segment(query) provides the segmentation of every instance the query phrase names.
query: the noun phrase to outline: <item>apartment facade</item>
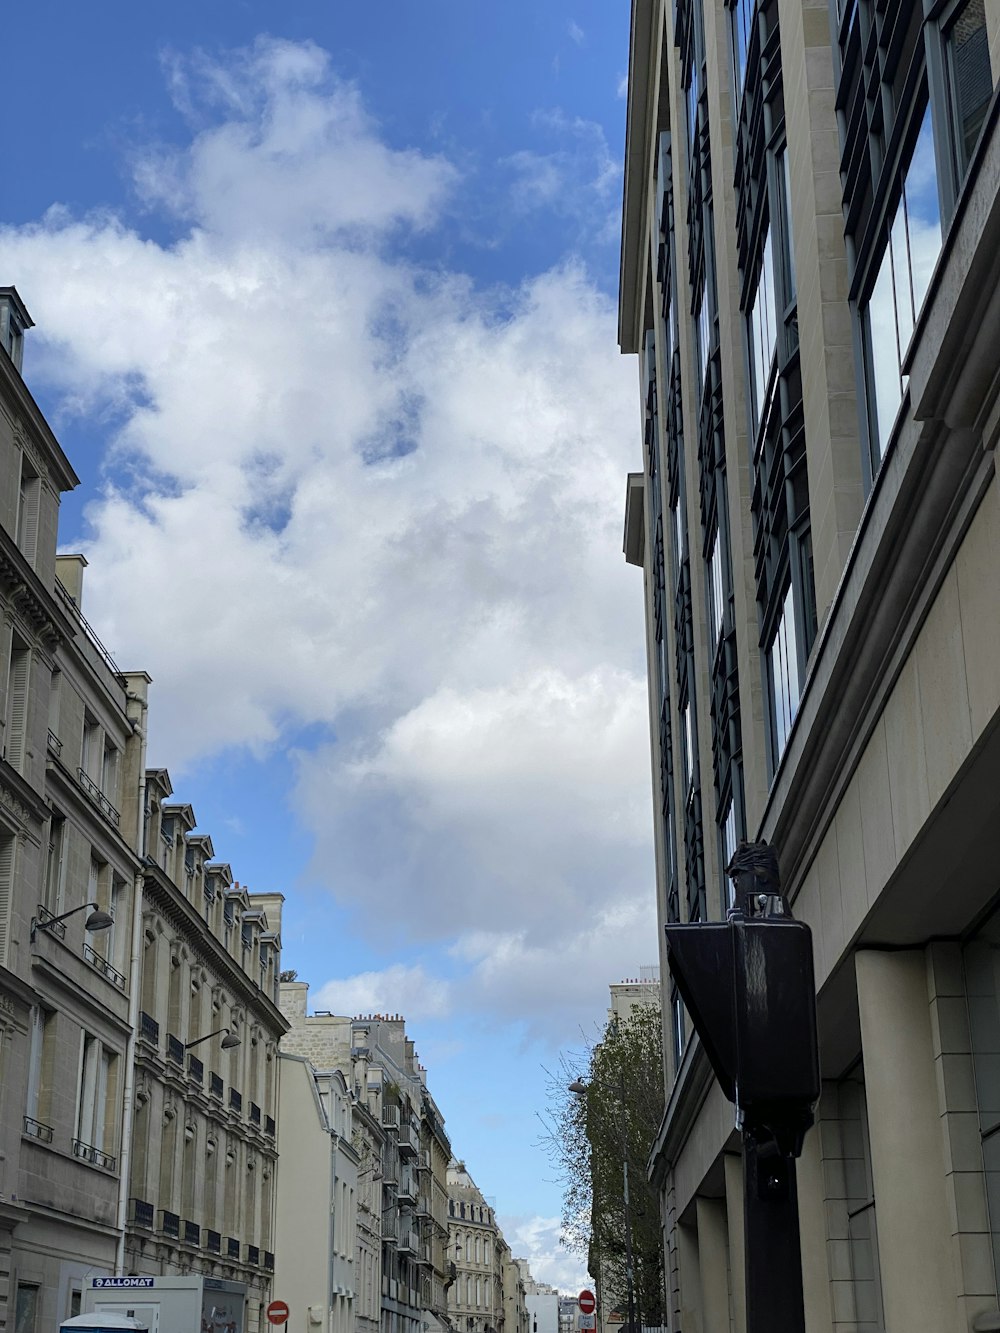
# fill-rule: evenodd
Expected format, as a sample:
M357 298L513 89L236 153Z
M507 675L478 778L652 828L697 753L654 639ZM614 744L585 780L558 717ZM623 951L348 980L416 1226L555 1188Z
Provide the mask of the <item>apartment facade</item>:
M1000 1006L994 977L1000 885L988 837L998 802L1000 484L994 475L998 412L995 347L1000 336L1000 110L1000 11L987 0L919 5L912 0L633 0L619 322L621 351L639 357L643 469L627 479L625 556L643 569L659 921L720 919L731 901L724 871L739 838L766 838L777 850L786 894L813 932L824 1091L798 1174L809 1329L969 1329L999 1320L1000 1200L994 1131ZM661 936L667 1108L650 1167L661 1194L672 1328L744 1327L741 1170L732 1118L670 980Z
M356 1100L359 1135L368 1134L368 1148L362 1147L362 1180L370 1162L372 1199L379 1207L378 1241L379 1325L383 1333L422 1333L443 1321L447 1278L446 1165L451 1153L443 1119L427 1088L425 1074L400 1016L370 1015L352 1018L324 1012L308 1014L308 984L292 981L281 983L281 1007L292 1027L282 1042L282 1051L308 1059L317 1070L341 1070ZM374 1233L358 1228L358 1249L374 1242ZM381 1129L380 1143L363 1126L365 1116ZM365 1261L359 1257L356 1278Z
M448 1169L450 1249L455 1267L455 1279L448 1289L448 1312L451 1325L459 1333L501 1333L505 1326L503 1279L503 1240L492 1205L481 1193L463 1162L453 1160Z
M278 1043L287 1026L278 1007L282 894L251 894L234 879L229 865L216 859L211 835L199 831L192 806L172 801L171 781L165 768L145 772L141 923L137 954L139 973L125 1243L125 1271L145 1275L199 1273L247 1284L248 1323L261 1330L273 1279L277 1158Z
M358 1239L359 1183L362 1153L354 1141L354 1099L341 1070L318 1072L303 1056L280 1055L279 1150L283 1161L276 1210L275 1291L295 1309L289 1315L294 1327L315 1329L317 1333L354 1333L357 1326L356 1289L364 1283Z
M132 958L140 870L141 796L148 676L119 670L81 614L83 557L56 557L59 496L78 480L20 375L23 338L32 321L14 288L2 288L0 296L0 632L3 755L0 761L0 1327L34 1332L78 1310L83 1282L93 1271L113 1271L120 1258L127 1190L124 1160L128 1129L123 1094L131 1058L131 1012L137 984Z

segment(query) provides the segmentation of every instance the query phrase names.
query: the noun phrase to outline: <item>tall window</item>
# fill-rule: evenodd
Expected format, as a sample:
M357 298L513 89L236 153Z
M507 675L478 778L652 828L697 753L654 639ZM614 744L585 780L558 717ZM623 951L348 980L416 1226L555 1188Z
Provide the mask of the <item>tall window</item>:
M838 12L836 53L842 153L841 170L851 284L850 295L859 325L863 350L865 459L869 476L874 477L887 451L907 388L904 365L942 242L964 184L993 90L984 0L952 0L934 5L908 0L885 6L880 0L854 0Z
M44 906L56 916L61 911L65 873L66 836L66 818L54 812L50 822L44 894Z
M869 300L862 315L869 361L871 440L877 460L884 456L906 386L902 365L927 291L942 241L940 210L936 184L932 122L929 104L924 112L914 150L902 182L899 199L888 227L888 242L883 253Z
M109 1148L112 1137L112 1125L114 1116L115 1072L116 1056L95 1036L83 1030L81 1034L81 1043L76 1122L76 1151L78 1156L90 1157L82 1150L89 1147L103 1153Z
M781 613L767 654L768 682L773 730L774 753L777 758L782 754L797 711L800 690L799 683L798 648L799 637L796 631L794 598L790 586L785 595Z
M742 98L752 33L755 0L736 0L731 11L731 26L734 76L734 101L737 108Z
M13 909L13 884L15 861L16 837L0 827L0 965L7 965L7 949L10 931L11 914Z

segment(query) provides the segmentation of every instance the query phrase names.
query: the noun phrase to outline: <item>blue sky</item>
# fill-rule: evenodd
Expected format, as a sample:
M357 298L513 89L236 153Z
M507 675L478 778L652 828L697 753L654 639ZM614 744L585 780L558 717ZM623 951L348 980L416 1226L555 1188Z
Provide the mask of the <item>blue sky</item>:
M61 546L88 554L83 607L122 667L152 674L150 764L164 767L241 883L285 893L284 966L296 968L318 1008L404 1012L455 1146L539 1276L574 1289L583 1271L554 1245L560 1193L538 1144L547 1066L595 1032L607 1006L607 985L656 960L640 578L620 556L625 472L639 465L636 368L617 354L615 310L628 13L624 5L389 1L381 6L216 1L22 5L5 17L5 45L18 71L18 114L4 122L0 282L16 284L35 320L23 371L84 482L62 509Z

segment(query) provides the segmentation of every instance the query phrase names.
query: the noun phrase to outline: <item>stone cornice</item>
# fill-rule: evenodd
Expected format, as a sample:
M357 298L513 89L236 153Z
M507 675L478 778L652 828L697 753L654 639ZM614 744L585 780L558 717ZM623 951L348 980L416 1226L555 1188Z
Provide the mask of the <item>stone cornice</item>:
M6 760L0 760L0 805L22 828L33 822L40 825L49 819L50 811L42 797Z
M13 606L26 625L30 626L44 646L50 650L63 641L73 639L77 630L61 607L54 593L50 593L5 528L0 525L0 586L5 588Z
M74 490L80 481L42 412L9 357L0 357L0 391L6 411L13 420L18 433L23 432L25 424L29 425L33 434L45 449L48 456L45 460L46 470L55 474L55 480L59 491Z

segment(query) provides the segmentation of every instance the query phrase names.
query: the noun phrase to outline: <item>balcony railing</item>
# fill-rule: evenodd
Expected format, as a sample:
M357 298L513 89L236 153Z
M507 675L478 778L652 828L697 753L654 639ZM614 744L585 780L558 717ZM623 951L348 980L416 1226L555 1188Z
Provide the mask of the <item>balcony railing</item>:
M38 904L36 915L39 923L43 924L54 920L56 914L52 912L42 904ZM61 939L65 939L66 931L66 926L65 921L58 921L43 933L57 936Z
M249 1118L251 1123L259 1127L261 1124L261 1108L256 1104L251 1102L249 1106Z
M84 630L87 637L100 655L114 676L119 677L122 673L109 652L104 646L95 632L83 615L75 599L57 578L54 583L57 592L72 615Z
M86 961L105 977L108 981L118 989L125 992L127 985L127 978L120 972L106 959L102 956L88 943L84 942L82 948L83 955Z
M139 1019L139 1039L158 1049L159 1043L159 1023L145 1012L140 1012Z
M204 1080L204 1065L202 1061L193 1055L188 1054L188 1075L191 1081L202 1087Z
M47 735L47 748L56 758L60 757L63 746L62 740L57 736L55 732L49 729Z
M222 1077L212 1071L209 1076L209 1090L211 1095L220 1099L223 1097L224 1086Z
M260 1252L259 1247L247 1244L247 1264L254 1267L259 1267L260 1261Z
M53 1128L25 1114L23 1118L23 1135L34 1138L42 1142L51 1144L53 1140Z
M389 1103L384 1103L382 1107L382 1113L381 1118L383 1126L390 1128L398 1129L399 1125L399 1106Z
M107 1153L93 1145L89 1145L78 1139L72 1139L72 1148L74 1155L79 1159L90 1163L103 1169L111 1171L116 1168L116 1157Z
M81 786L93 802L116 828L120 825L120 813L111 803L101 790L98 784L94 782L82 767L78 767L78 780Z
M274 1253L272 1252L265 1251L263 1258L263 1266L265 1271L273 1273L274 1269Z
M219 1254L221 1253L221 1233L211 1229L206 1229L205 1234L205 1249L209 1252Z
M229 1103L230 1109L238 1113L242 1112L242 1094L235 1089L230 1088Z
M381 1229L381 1239L386 1240L395 1241L398 1234L398 1221L395 1213L383 1213Z
M400 1251L416 1254L418 1246L417 1236L413 1228L404 1224L400 1228L397 1246Z
M155 1209L153 1204L137 1198L130 1198L129 1203L129 1211L130 1221L133 1226L152 1230L154 1226Z
M399 1150L401 1154L416 1157L419 1151L419 1139L416 1131L411 1124L403 1123L399 1131Z
M422 1149L419 1154L416 1165L418 1170L423 1171L431 1171L431 1155L429 1149Z
M270 1137L274 1138L276 1131L276 1125L274 1117L270 1116L265 1116L265 1134Z
M184 1043L174 1034L168 1033L166 1040L166 1051L167 1059L176 1064L183 1066L185 1059L185 1052Z
M178 1214L166 1210L162 1210L160 1216L160 1231L165 1235L172 1238L179 1239L180 1235L180 1218Z
M185 1220L183 1225L184 1229L184 1240L186 1244L200 1248L201 1236L201 1229L198 1224L189 1220Z
M227 1257L238 1260L240 1256L240 1242L238 1238L232 1237L228 1237L226 1242L227 1246Z

